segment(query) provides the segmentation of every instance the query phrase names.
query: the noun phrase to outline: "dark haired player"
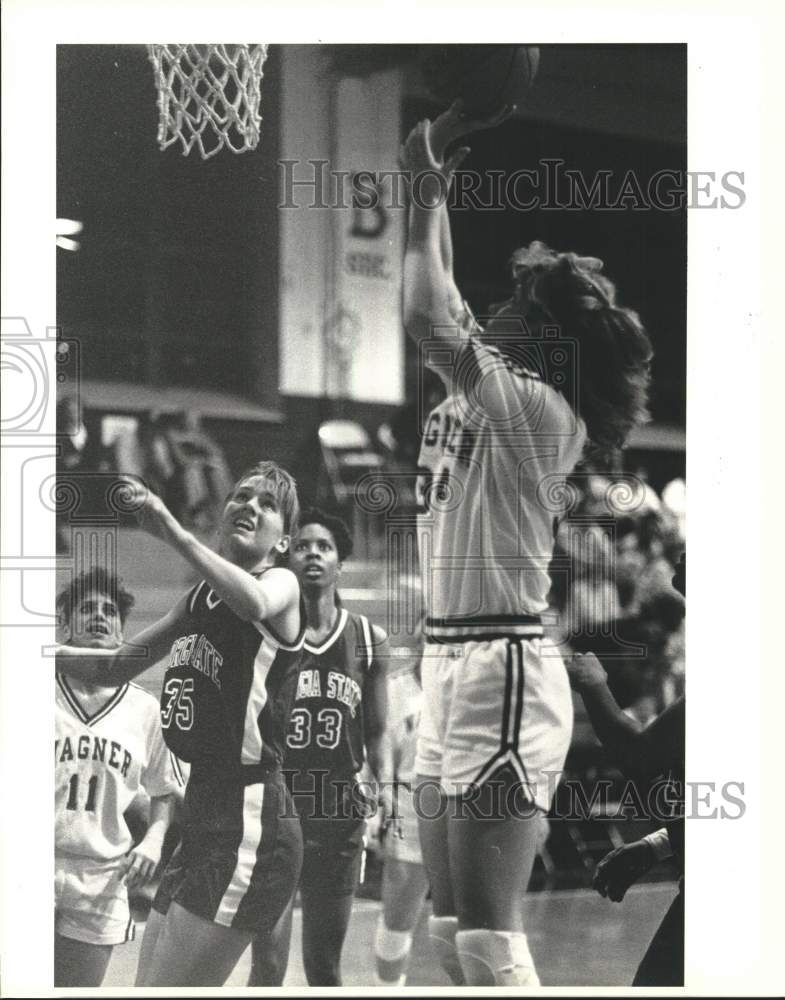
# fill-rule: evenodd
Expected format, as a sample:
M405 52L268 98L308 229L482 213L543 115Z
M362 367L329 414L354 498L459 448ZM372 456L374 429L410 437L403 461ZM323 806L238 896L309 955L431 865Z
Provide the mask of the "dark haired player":
M421 843L434 897L430 933L452 978L474 986L538 986L523 922L523 900L535 856L542 813L549 809L553 782L547 777L562 770L571 737L572 703L566 670L555 646L544 637L542 619L550 586L548 567L553 551L553 512L547 501L580 459L587 438L600 448L616 448L645 413L650 343L635 313L616 304L614 285L602 274L602 261L533 244L513 254L514 293L484 330L475 320L454 283L446 192L467 147L446 158L448 143L465 133L503 120L503 114L487 122L465 121L457 104L431 124L427 119L412 129L402 151L403 165L419 178L414 185L404 271L404 319L408 334L421 345L423 361L443 380L448 397L428 415L420 455L418 535L426 614L422 676L424 699L418 739L417 767L423 791L439 783L450 808L423 803L420 811L440 818L420 821ZM559 330L567 372L542 364L547 331ZM471 810L460 805L467 792L474 798Z
M302 942L304 967L310 986L341 986L340 958L362 865L366 806L357 777L366 761L374 777L384 783L391 777L384 727L386 703L384 632L361 615L352 614L342 607L336 590L344 560L351 554L351 542L345 523L315 508L304 513L292 545L290 563L301 584L306 610L307 630L286 741L285 766L303 829L304 857L300 886L303 925ZM257 937L253 945L253 963L249 985L281 985L286 971L291 933L291 905L274 934Z
M303 858L300 824L292 812L281 770L286 729L305 629L299 584L291 570L277 565L285 555L299 515L296 486L291 476L273 462L261 462L241 477L226 500L218 528L217 552L208 547L181 526L156 495L139 492L141 526L170 544L203 578L165 617L111 654L74 657L66 646L58 649L58 667L127 680L166 656L160 712L165 741L177 756L191 763L181 845L164 874L159 892L168 905L150 913L143 942L138 981L145 986L221 986L256 933L273 928L291 898Z
M100 987L115 945L134 939L134 925L129 912L128 888L139 888L151 879L160 860L163 840L183 785L180 766L164 745L156 699L135 684L107 685L77 680L57 672L55 704L55 987ZM114 575L98 566L78 576L58 594L57 607L67 643L75 648L112 649L120 646L124 624L135 600ZM150 796L150 821L144 838L134 846L124 814L141 789Z

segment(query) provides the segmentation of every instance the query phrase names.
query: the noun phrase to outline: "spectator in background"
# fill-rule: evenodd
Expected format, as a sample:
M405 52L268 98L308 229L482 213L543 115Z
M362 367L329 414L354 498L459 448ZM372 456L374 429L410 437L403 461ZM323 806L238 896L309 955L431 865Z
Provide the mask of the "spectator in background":
M566 584L551 595L566 624L562 635L576 652L595 651L609 675L609 685L619 703L634 717L644 722L673 701L683 690L683 601L670 584L680 548L679 524L676 515L663 505L648 483L639 507L611 522L612 513L607 501L613 478L590 474L576 481L582 498L568 519L561 523L557 537L559 555L569 559L570 568Z
M69 394L58 400L56 411L56 430L58 437L58 445L56 461L56 476L58 485L68 482L78 496L80 515L87 513L99 513L103 502L104 488L90 479L90 474L108 472L111 467L110 455L101 443L100 432L88 428L83 419L82 409L76 396ZM57 552L67 551L70 546L69 520L72 508L57 511L56 544Z
M162 496L178 518L187 526L209 532L214 525L216 517L232 484L231 474L220 446L210 437L202 426L199 414L185 411L177 414L169 414L152 411L144 436L146 461L144 477L150 487Z
M165 503L178 515L182 512L182 502L181 489L176 482L177 470L169 438L173 415L154 410L150 412L149 419L143 426L142 435L145 457L144 478L150 488L164 499Z
M183 505L182 515L185 521L208 530L212 528L217 514L232 486L231 474L220 446L209 436L203 427L199 413L183 411L172 420L167 435L170 453L182 485Z
M638 574L635 590L630 610L630 614L640 614L642 607L662 594L672 594L671 582L675 561L672 555L668 558L672 550L672 521L668 514L659 510L649 510L636 520L636 532L638 549L643 556L643 564Z
M686 537L686 482L681 478L674 478L663 489L662 495L663 505L675 517L676 529L679 540L683 543Z
M99 433L88 429L84 422L81 408L78 399L72 395L66 395L58 401L56 412L56 424L58 439L57 472L84 471L106 471L109 467L109 457L101 442Z

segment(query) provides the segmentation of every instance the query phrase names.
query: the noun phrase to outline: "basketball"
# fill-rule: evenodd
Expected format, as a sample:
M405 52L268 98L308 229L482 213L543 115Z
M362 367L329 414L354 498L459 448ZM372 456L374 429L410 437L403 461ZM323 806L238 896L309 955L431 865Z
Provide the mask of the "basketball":
M421 56L421 67L426 85L434 97L448 104L459 98L463 100L466 112L471 116L486 117L506 105L521 105L532 85L539 65L539 50L536 46L487 44L473 45L425 46Z

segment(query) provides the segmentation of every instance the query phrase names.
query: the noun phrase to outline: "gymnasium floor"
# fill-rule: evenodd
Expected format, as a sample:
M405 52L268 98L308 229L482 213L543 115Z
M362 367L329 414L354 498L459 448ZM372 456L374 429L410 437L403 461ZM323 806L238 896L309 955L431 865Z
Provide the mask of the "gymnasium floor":
M676 893L676 883L657 883L632 887L622 904L609 903L590 890L543 891L529 894L526 901L530 944L543 986L628 986L649 941ZM359 898L355 904L342 962L345 987L367 987L372 985L373 959L373 937L380 903ZM429 953L425 927L427 912L423 914L414 939L408 986L450 986L449 981L435 966ZM103 986L107 988L132 986L144 924L138 924L136 941L116 947ZM300 913L295 909L292 947L285 987L307 986L300 955ZM246 986L250 963L248 951L241 959L227 983L228 988Z

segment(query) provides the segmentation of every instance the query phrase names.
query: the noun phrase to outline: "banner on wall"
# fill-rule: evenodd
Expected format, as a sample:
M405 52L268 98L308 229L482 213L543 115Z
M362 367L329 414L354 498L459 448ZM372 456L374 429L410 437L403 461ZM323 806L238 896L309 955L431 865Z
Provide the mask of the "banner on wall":
M335 161L346 192L347 207L334 212L333 227L335 272L333 309L326 331L329 348L330 395L397 403L403 400L403 334L401 320L401 289L405 210L395 177L399 144L400 90L396 73L379 73L363 80L343 79L337 89L334 141Z
M401 315L401 286L406 212L395 176L400 138L401 79L396 71L373 74L362 79L327 80L316 69L314 47L287 47L284 87L282 195L281 220L281 391L287 394L317 396L394 404L404 401L404 351Z

